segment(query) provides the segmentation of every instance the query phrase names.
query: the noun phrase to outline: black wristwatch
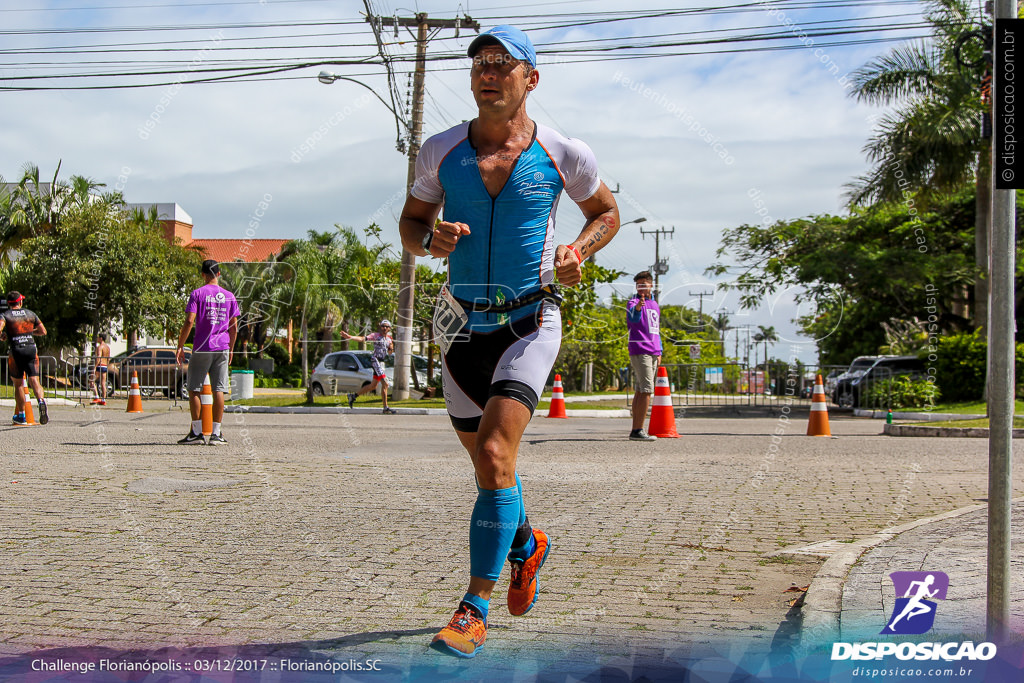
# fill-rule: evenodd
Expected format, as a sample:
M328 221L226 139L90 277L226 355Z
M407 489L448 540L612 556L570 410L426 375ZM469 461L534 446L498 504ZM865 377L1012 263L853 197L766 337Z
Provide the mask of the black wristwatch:
M425 250L429 253L430 247L432 243L434 233L431 229L423 239L421 244Z

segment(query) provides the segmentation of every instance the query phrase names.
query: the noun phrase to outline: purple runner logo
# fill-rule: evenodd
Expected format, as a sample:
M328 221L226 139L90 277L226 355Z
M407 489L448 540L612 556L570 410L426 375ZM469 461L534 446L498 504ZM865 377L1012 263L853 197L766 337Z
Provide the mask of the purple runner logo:
M887 635L911 635L924 634L932 628L938 604L931 599L945 600L949 584L949 578L943 571L923 572L900 571L889 574L895 587L896 600L890 620L881 633Z

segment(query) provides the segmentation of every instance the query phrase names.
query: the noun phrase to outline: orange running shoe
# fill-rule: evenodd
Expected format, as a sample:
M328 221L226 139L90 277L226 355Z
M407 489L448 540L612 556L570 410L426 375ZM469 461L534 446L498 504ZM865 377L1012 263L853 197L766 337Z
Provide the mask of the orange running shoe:
M465 603L461 603L448 625L439 632L432 640L429 647L443 653L463 658L472 658L483 648L486 637L486 622L478 616L477 612Z
M543 565L550 549L549 539L544 532L534 528L533 535L536 542L536 547L534 553L524 561L510 559L511 567L511 576L507 599L507 604L510 613L515 616L525 615L533 606L537 600L538 588L537 573Z

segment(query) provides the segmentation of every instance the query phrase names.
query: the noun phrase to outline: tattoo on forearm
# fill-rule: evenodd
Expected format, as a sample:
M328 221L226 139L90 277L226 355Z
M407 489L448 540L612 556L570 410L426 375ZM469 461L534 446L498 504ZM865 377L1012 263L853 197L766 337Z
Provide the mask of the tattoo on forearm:
M594 231L585 247L588 252L593 251L596 246L606 238L608 232L614 228L615 224L615 219L611 216L606 215L601 218L599 223L594 227Z

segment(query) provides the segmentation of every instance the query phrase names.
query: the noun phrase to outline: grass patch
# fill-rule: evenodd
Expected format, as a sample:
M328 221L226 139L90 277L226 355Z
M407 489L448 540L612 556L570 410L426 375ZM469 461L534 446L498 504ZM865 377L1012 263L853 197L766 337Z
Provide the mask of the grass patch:
M920 422L911 424L922 426L942 427L963 428L989 428L989 418L982 418L978 419L954 420L936 422ZM1024 417L1013 417L1013 428L1018 429L1024 429Z
M931 409L927 412L941 413L964 414L987 414L987 406L985 402L979 401L973 402L943 403L938 403ZM1014 410L1015 414L1020 414L1024 415L1024 401L1020 400L1016 400Z

